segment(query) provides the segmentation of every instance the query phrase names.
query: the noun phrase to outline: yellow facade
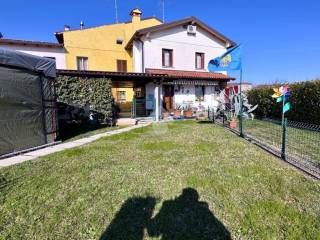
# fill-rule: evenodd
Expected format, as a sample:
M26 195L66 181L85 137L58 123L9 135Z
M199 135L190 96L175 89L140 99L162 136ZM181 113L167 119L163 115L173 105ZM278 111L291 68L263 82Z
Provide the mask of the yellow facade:
M101 71L117 71L117 60L127 60L127 72L133 71L132 53L126 50L125 47L127 43L131 38L137 29L138 30L144 28L161 24L161 22L155 18L151 18L140 21L140 16L133 16L131 22L107 25L80 30L68 31L63 32L64 44L66 51L66 63L67 69L76 70L77 68L77 57L88 57L88 70ZM117 44L117 39L123 39L123 44Z
M141 15L141 10L135 9L131 12L132 20L129 22L106 25L79 30L65 31L63 33L63 41L66 52L66 68L72 70L77 70L77 57L84 57L88 58L88 70L97 71L117 71L117 60L127 60L127 71L130 72L134 71L133 66L132 50L126 50L125 47L136 31L140 29L162 24L162 22L156 18L153 17L145 19L140 19ZM117 96L117 91L126 91L126 102L132 102L134 96L134 92L132 88L113 88L112 92L116 102L118 101ZM122 44L117 43L118 38L123 40Z

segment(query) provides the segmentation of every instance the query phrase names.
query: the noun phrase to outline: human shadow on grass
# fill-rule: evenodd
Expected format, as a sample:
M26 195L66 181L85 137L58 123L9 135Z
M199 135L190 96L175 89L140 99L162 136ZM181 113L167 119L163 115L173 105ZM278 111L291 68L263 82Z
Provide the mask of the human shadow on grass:
M199 201L199 194L195 189L189 188L185 188L180 196L172 200L164 201L158 214L151 219L155 204L155 198L131 198L126 201L114 219L100 238L102 240L114 240L123 239L142 240L144 237L145 228L150 237L161 237L162 240L192 240L212 240L216 239L223 240L231 239L230 233L226 228L214 215L209 209L207 203Z
M153 211L157 200L153 197L134 197L128 199L117 213L115 217L100 238L100 240L134 240L139 240L143 239L144 234L144 230L152 216Z

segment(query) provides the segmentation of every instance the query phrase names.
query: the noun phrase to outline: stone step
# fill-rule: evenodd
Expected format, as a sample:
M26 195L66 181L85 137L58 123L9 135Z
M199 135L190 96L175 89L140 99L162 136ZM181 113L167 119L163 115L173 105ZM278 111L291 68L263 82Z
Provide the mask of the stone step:
M136 119L128 118L121 118L117 119L117 124L118 126L131 125L135 125L137 124L137 120Z

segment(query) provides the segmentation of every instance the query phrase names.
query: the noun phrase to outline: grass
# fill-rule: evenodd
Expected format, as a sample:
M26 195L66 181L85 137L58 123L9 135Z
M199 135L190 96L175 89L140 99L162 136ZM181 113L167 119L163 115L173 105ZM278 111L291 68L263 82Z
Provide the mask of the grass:
M137 129L123 134L107 137L82 147L68 150L15 166L0 169L0 239L166 239L320 239L320 184L288 166L255 146L234 135L227 130L211 124L199 124L194 121L178 121Z
M320 166L320 132L300 129L289 126L287 129L287 148L286 150L287 154L291 155L311 161ZM256 120L246 120L244 123L244 132L249 135L263 142L273 146L280 150L281 149L282 135L281 123L263 120Z

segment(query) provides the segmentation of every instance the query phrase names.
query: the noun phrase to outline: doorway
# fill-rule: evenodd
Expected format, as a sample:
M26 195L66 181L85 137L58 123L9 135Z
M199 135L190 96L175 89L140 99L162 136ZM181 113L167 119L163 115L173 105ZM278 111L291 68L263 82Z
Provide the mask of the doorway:
M174 107L173 106L174 87L173 85L164 85L163 88L163 108L168 111L172 111Z

